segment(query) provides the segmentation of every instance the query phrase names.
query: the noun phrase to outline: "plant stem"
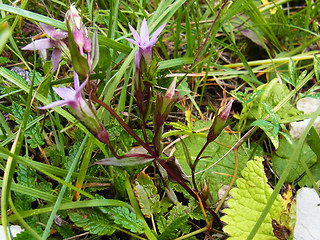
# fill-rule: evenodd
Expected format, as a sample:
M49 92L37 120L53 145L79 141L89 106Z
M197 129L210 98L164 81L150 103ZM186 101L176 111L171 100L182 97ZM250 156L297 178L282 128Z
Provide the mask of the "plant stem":
M156 157L155 154L155 153L147 143L143 142L143 140L127 125L113 109L108 105L97 97L93 91L92 96L93 101L97 102L99 104L103 107L110 112L110 113L129 134L143 147L153 156Z

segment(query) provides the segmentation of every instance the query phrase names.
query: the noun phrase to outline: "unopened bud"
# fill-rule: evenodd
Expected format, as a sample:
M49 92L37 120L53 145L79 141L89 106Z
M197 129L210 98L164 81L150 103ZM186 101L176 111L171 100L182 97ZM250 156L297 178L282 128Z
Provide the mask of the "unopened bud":
M234 101L232 98L228 103L221 111L219 114L219 116L222 120L226 121L230 113L230 111L232 107L232 105Z
M81 28L82 23L81 18L79 15L77 10L73 4L72 4L66 14L66 20L67 20L70 27L73 32L76 29L80 30Z
M209 130L209 132L207 138L207 142L211 142L215 140L219 135L224 128L232 106L233 100L234 99L230 100L228 104L221 110L219 114L216 114L216 115L212 124Z
M206 201L210 195L210 191L208 186L205 180L204 180L201 190L202 198L205 202Z
M176 84L176 78L174 78L174 79L170 85L165 95L165 99L166 98L169 100L173 100L174 94L175 96Z

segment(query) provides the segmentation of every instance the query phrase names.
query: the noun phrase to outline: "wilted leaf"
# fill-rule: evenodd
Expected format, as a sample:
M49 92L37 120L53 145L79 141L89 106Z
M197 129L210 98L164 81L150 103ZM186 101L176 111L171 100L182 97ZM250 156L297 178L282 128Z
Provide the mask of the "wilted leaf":
M237 187L232 189L230 192L232 198L227 201L229 208L223 210L227 214L220 219L227 224L224 228L224 231L230 235L230 240L241 239L246 239L260 216L266 205L268 200L272 194L273 190L268 184L262 163L263 159L256 157L255 160L248 161L247 166L241 171L243 178L236 180ZM265 240L278 239L273 235L272 218L278 221L281 213L281 196L278 195L268 214L261 225L254 239L263 239Z
M134 190L142 212L146 217L151 217L154 213L158 213L160 210L160 197L157 192L157 190L154 184L149 175L148 175L143 172L139 173L135 181L135 185Z

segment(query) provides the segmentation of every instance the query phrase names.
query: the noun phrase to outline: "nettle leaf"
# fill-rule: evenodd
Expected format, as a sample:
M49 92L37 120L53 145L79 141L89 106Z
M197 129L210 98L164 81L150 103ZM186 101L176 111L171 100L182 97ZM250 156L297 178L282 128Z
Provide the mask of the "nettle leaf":
M213 167L196 176L196 181L200 189L205 180L207 184L214 202L218 200L218 190L224 185L229 184L235 169L235 155L233 151L220 162ZM216 141L226 145L222 145L215 142L210 143L201 156L203 157L199 162L196 168L196 173L207 168L213 164L223 156L230 148L225 146L233 146L239 140L233 135L229 135L228 133L222 132ZM194 161L200 150L206 141L206 136L197 135L187 137L183 140L188 149L192 162ZM185 155L182 143L179 142L175 145L176 149L174 155L179 162L186 175L191 176L191 171ZM251 152L247 147L245 143L238 149L238 175L240 175L240 171L244 168ZM200 127L200 128L209 127L211 123L209 122L199 121L195 123L194 130ZM179 187L174 189L179 191ZM258 151L262 151L259 148Z
M143 223L141 219L137 219L137 217L135 213L134 212L130 212L128 208L124 207L106 207L102 208L98 208L105 213L110 215L110 216L114 221L117 224L124 228L128 229L132 232L140 234L144 232Z
M187 233L191 230L191 226L187 224L186 224L189 217L190 217L189 214L191 210L191 208L183 205L180 202L179 204L175 206L170 210L169 215L166 220L163 215L159 215L157 219L157 225L159 230L161 234L158 239L160 240L163 239L163 240L168 239L173 239L177 237L180 233L182 231L183 233Z
M143 172L142 172L137 175L135 182L134 192L141 208L142 213L147 217L151 217L154 213L159 213L160 209L160 197L157 192L157 190L152 180L149 175L148 175Z
M282 138L280 141L279 147L275 153L272 157L273 166L276 171L281 175L288 163L290 157L297 144L297 141L294 141L291 145L286 139ZM310 167L317 161L317 157L316 155L306 143L304 143L302 149L300 156L305 162L309 168ZM298 156L293 160L297 162L295 163L293 168L288 176L286 180L288 182L292 182L305 172L305 170L300 161L299 157ZM299 183L300 186L305 183L300 182ZM307 178L305 180L309 181L307 179Z
M29 168L25 166L20 164L17 173L17 179L19 184L23 186L26 186L32 188L36 188L36 183L37 177L35 173ZM15 204L18 210L20 211L27 210L31 209L31 206L32 202L36 200L36 198L22 193L16 192L15 191L16 201L15 199Z
M30 147L35 148L40 145L40 146L44 144L43 138L41 134L39 126L36 124L35 124L24 132L27 137L27 142L29 143ZM12 104L10 108L13 116L14 116L17 123L18 124L20 125L22 120L23 120L23 115L24 111L23 107L16 103L17 102L12 102ZM32 121L33 119L34 118L30 115L29 114L27 121L28 123Z
M109 216L99 211L98 211L91 209L78 209L75 211L70 211L68 214L70 219L74 222L76 226L82 228L86 231L88 231L92 234L96 234L101 236L104 235L112 235L115 231L114 225L112 221Z
M39 223L35 217L28 217L30 218L26 218L25 220L30 227L36 232L40 235L42 235L43 231ZM16 237L14 237L14 240L33 240L35 239L33 235L27 231L26 230L16 235Z
M237 187L231 189L230 194L233 197L227 201L229 207L223 210L226 215L221 218L227 225L222 229L230 235L230 240L241 239L246 239L260 216L266 205L268 200L272 194L273 190L268 184L264 171L263 165L262 164L263 158L256 157L255 160L248 161L247 166L243 169L241 173L243 177L236 181ZM282 207L281 203L282 199L279 193L276 199L268 214L261 225L254 239L262 239L267 240L278 239L273 235L272 220L273 218L278 222L281 214Z

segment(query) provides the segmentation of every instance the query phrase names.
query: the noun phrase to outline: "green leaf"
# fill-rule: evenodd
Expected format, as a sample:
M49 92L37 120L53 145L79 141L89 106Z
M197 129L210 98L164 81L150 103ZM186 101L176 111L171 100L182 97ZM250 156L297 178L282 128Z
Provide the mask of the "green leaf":
M191 226L188 224L186 224L188 219L190 216L191 208L184 205L181 204L183 203L179 203L173 207L170 211L168 215L167 219L161 214L162 215L159 214L157 218L157 225L159 230L161 234L158 239L175 239L181 230L183 233L187 233L191 230Z
M108 215L101 213L103 212L92 210L94 209L78 209L75 211L70 211L68 214L70 218L75 224L77 226L82 228L86 231L88 231L92 234L96 234L102 236L102 235L106 235L110 236L111 235L115 232L115 227L114 229L112 221L108 216Z
M258 87L257 90L264 90L264 92L258 96L252 101L248 105L248 118L255 119L262 119L266 117L268 113L266 109L261 106L263 102L272 108L273 108L285 98L290 92L288 88L287 88L285 84L279 84L278 79L274 79L268 83ZM290 102L286 102L275 114L280 118L284 118L300 114L299 112Z
M231 236L227 239L233 240L238 239L246 239L259 217L273 191L273 189L269 186L264 172L264 168L262 164L263 158L256 157L255 160L248 161L247 166L241 171L243 178L236 180L237 187L230 190L232 198L227 201L229 208L224 209L225 216L221 218L227 225L222 229ZM273 234L272 219L279 221L282 208L281 205L281 197L279 193L276 199L268 214L264 220L254 239L262 239L266 240L277 239Z
M67 225L57 226L56 227L57 230L63 238L68 238L72 237L76 235L73 231L70 225L66 224Z
M120 227L128 229L132 232L140 234L144 232L144 229L143 224L141 219L137 219L137 217L135 213L134 212L130 212L128 208L122 207L103 207L99 208L103 213L107 214L113 219L115 223L119 225Z
M158 213L160 210L160 197L157 192L157 190L154 184L149 175L148 175L143 172L142 172L140 173L139 173L135 181L135 185L134 190L135 193L143 214L147 217L151 217L154 213Z
M285 168L288 163L288 162L293 151L297 146L297 141L295 141L291 145L286 139L282 138L280 141L279 147L275 153L272 157L273 166L276 171L281 175ZM302 149L301 155L300 156L305 162L309 167L317 161L317 157L316 155L310 148L306 143L304 143ZM302 174L303 174L305 170L303 166L301 164L299 160L299 156L296 156L294 166L286 180L288 182L292 182L296 179Z
M205 180L209 187L213 202L218 200L218 190L224 185L229 184L234 173L235 169L235 155L233 151L224 158L224 159L213 167L201 173L196 175L196 182L198 183L198 187L201 188L203 181ZM227 146L233 146L238 140L235 135L229 135L228 133L222 132L216 140L218 142L225 144L224 146L214 142L210 143L201 156L203 157L199 162L196 169L196 173L209 167L222 157L229 149ZM206 134L201 133L201 134L189 136L183 140L190 154L191 160L194 160L202 147L206 142ZM191 176L191 171L187 159L185 155L182 143L180 141L175 145L176 149L174 155L180 164L186 175ZM238 151L238 158L239 162L238 166L239 172L243 169L250 155L250 151L244 143ZM196 121L193 131L201 128L210 127L211 123L202 121Z
M40 146L44 144L44 141L42 135L41 135L39 126L36 124L35 124L24 132L27 137L27 141L30 145L30 147L35 148L40 145ZM23 121L23 114L24 110L22 106L18 105L16 102L12 102L12 104L10 108L12 112L12 113L16 119L16 121L20 126L22 119ZM28 123L32 122L33 120L33 118L30 114L28 117Z

